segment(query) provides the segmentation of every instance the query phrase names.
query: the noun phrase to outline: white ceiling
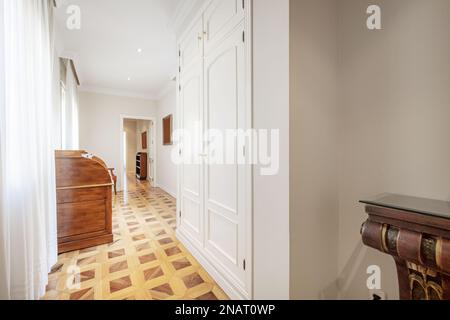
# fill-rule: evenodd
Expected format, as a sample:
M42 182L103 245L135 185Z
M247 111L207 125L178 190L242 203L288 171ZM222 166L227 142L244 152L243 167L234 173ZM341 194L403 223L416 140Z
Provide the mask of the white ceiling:
M175 34L171 24L176 11L184 0L60 0L57 11L57 38L60 55L74 59L81 82L81 89L99 91L109 91L118 94L143 97L154 99L166 88L176 73L177 63L177 55ZM66 26L66 21L69 16L66 12L68 4L77 5L81 8L81 30L69 30ZM142 54L137 52L138 48L142 48Z

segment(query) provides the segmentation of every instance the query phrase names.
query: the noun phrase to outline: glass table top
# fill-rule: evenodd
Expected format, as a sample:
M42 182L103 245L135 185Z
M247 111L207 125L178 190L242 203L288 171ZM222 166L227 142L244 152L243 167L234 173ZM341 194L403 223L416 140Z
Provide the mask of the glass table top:
M395 209L403 210L426 215L445 218L450 220L450 202L446 201L421 198L402 195L394 194L390 194L386 193L370 199L366 200L361 200L360 203L371 205L388 208Z

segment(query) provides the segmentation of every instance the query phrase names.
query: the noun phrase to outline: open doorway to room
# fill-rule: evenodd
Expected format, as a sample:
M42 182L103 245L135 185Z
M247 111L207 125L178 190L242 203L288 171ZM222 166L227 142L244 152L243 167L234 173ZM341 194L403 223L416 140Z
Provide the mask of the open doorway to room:
M131 186L138 184L143 184L151 188L155 186L156 168L156 148L155 144L156 128L154 119L145 117L136 117L122 116L121 121L121 158L120 174L123 182L123 191L127 192Z

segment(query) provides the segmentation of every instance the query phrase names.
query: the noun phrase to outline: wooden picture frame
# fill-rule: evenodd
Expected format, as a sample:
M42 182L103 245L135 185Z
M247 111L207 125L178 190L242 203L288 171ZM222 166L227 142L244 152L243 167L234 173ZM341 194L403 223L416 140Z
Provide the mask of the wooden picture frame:
M173 115L170 115L162 119L163 139L163 144L164 146L168 146L173 145L172 137L173 125Z
M142 135L142 148L143 150L147 150L148 146L147 139L147 132L143 132Z

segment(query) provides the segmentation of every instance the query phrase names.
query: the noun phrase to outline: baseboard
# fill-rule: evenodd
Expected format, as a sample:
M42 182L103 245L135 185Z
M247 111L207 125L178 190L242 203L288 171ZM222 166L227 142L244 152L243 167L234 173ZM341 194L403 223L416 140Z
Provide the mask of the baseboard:
M182 232L179 229L175 232L178 239L189 251L199 262L202 266L216 282L232 300L249 300L250 298L245 296L242 292L237 289L235 285L216 268L201 251L196 248L188 238L189 237L184 236Z
M155 183L154 186L161 189L170 195L174 198L175 198L176 200L177 196L176 192L174 192L163 186L159 184Z

